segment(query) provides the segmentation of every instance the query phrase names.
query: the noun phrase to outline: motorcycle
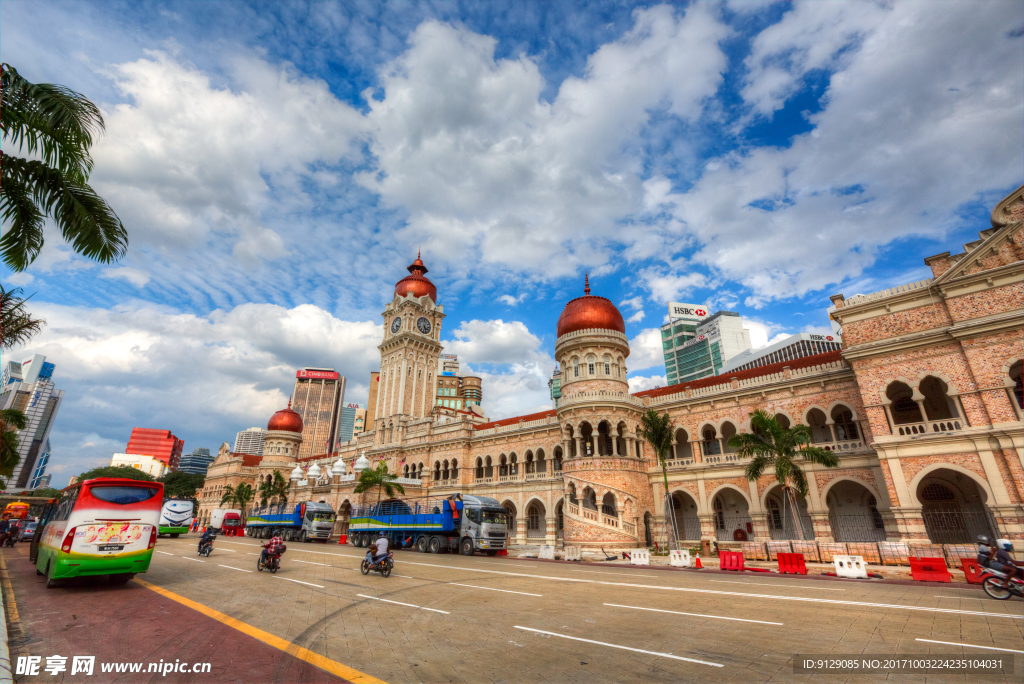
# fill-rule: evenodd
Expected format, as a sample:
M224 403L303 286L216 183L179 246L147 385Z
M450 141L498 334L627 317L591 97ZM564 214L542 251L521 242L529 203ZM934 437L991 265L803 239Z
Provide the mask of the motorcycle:
M372 571L378 571L382 577L388 577L393 569L393 553L389 553L378 561L371 563L364 558L361 565L361 574L366 575Z
M987 567L985 571L989 576L983 580L983 588L986 594L992 598L999 600L1006 600L1014 595L1024 598L1024 582L1015 577L1011 579L1007 580L1008 574Z
M281 556L287 548L282 544L278 551L271 555L269 554L264 562L262 555L257 559L257 570L261 572L265 569L269 570L272 573L276 573L280 567L280 560Z
M202 556L209 557L211 551L213 546L213 539L205 541L201 541L198 548L198 555Z

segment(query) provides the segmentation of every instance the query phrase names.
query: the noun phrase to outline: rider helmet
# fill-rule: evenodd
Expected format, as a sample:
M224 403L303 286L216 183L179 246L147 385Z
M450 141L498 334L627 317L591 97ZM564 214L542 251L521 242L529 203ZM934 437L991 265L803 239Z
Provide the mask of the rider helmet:
M996 542L998 547L1008 552L1012 551L1012 544L1009 540L1005 539L1000 539Z
M381 531L379 534L379 538L384 538L387 536L386 533L387 532Z
M991 541L989 537L985 535L977 535L977 542L984 545L989 546L991 545Z

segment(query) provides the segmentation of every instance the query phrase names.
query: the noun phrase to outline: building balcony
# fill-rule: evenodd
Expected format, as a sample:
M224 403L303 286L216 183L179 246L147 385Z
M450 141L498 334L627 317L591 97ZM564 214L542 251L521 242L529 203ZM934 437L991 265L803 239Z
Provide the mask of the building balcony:
M937 433L958 431L962 429L962 425L959 419L946 419L893 425L893 435L906 436L912 436Z

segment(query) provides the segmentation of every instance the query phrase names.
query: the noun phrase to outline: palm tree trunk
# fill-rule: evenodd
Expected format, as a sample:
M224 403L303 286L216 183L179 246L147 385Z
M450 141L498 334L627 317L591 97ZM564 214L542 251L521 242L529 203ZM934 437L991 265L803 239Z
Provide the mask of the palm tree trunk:
M801 542L805 538L799 511L795 497L790 487L786 487L786 494L791 503L794 513L795 526Z
M663 478L665 490L665 497L664 501L665 513L662 520L666 530L666 544L669 549L673 549L676 545L676 521L674 513L674 508L669 490L669 486L667 476L667 467L665 459L661 457L661 462L663 473Z

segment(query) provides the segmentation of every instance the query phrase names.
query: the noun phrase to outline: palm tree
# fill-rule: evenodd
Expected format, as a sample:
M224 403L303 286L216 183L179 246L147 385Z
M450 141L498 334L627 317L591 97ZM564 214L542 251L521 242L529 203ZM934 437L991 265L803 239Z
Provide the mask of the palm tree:
M640 436L651 445L662 468L665 494L665 513L663 517L663 524L666 530L667 545L670 549L674 546L676 532L675 527L676 523L668 484L666 460L672 449L672 421L668 413L659 416L656 410L648 409L641 417Z
M6 289L0 283L0 348L7 349L26 343L30 338L37 334L45 323L43 319L35 319L24 309L27 298L23 298L21 288Z
M4 62L0 67L0 129L4 143L37 159L27 159L0 152L0 217L8 229L0 240L3 261L14 271L23 271L37 257L44 242L44 222L50 216L76 252L103 263L109 263L123 256L127 248L127 236L124 226L113 210L87 183L93 164L89 151L95 136L104 129L104 122L98 108L84 96L60 85L30 83Z
M241 483L236 486L226 485L219 505L223 506L227 503L233 503L241 510L243 519L246 517L246 509L248 505L252 500L254 496L253 488L249 484Z
M375 469L367 469L362 472L357 483L354 488L354 493L363 493L376 487L378 491L377 503L379 504L382 490L390 498L394 497L396 491L404 495L404 487L396 482L398 475L388 473L386 462L381 461Z
M745 470L746 479L756 481L766 469L773 469L777 481L783 486L785 501L791 505L800 539L805 536L796 502L794 491L804 497L809 493L806 476L798 461L804 461L832 468L837 467L840 461L835 452L810 445L812 438L809 426L800 424L786 429L773 416L763 409L758 409L750 414L752 432L733 435L729 440L729 446L736 448L738 456L753 458Z
M0 410L0 476L10 477L20 460L18 449L20 445L19 430L25 429L27 422L26 416L22 412L15 409Z
M290 485L288 481L284 479L280 471L275 470L273 474L271 482L262 481L258 489L260 507L267 506L269 500L277 497L281 505L287 504L288 493Z

